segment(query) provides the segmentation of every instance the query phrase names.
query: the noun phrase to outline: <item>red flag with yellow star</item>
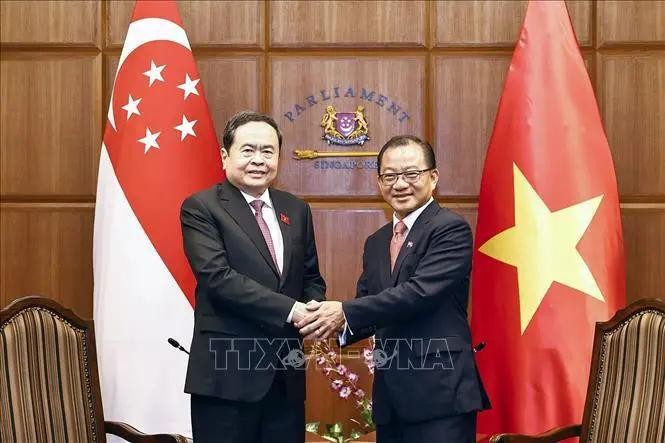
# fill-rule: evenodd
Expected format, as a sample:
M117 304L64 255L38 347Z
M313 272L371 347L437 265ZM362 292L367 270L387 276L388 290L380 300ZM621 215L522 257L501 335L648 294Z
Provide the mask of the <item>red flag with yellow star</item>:
M472 327L474 340L487 342L486 348L477 355L478 365L492 403L492 409L480 414L478 432L485 434L500 432L539 433L554 427L581 422L589 373L595 321L605 321L625 303L623 242L616 180L612 159L589 78L563 1L532 2L528 6L525 19L506 80L485 162L481 185L472 281Z

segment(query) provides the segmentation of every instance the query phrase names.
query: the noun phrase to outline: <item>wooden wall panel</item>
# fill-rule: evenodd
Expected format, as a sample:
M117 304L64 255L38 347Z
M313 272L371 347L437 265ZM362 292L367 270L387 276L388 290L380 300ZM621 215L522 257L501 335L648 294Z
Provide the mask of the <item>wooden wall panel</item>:
M101 56L27 53L3 56L1 71L1 94L3 103L0 118L2 129L0 136L1 156L1 171L0 186L2 195L32 195L89 196L95 194L97 154L101 138Z
M665 206L647 208L622 208L622 218L627 277L626 282L626 295L628 303L644 298L658 298L665 299L665 274L663 270L665 266Z
M239 110L260 110L260 66L261 62L259 56L215 57L199 56L196 60L204 88L206 99L215 124L217 136L221 146L222 137L226 121Z
M619 54L601 54L599 65L599 84L597 91L599 104L610 147L612 152L619 185L619 190L622 195L641 195L654 194L660 196L661 202L665 194L665 51L658 52Z
M52 44L85 45L101 46L101 22L100 3L95 1L50 0L46 1L12 1L0 1L0 39L2 43L35 44L47 45Z
M104 70L103 101L103 116L104 122L103 127L105 128L106 125L110 98L114 83L115 78L117 71L120 55L104 55Z
M449 209L461 215L469 224L475 237L475 232L477 224L478 209L478 205L476 203L468 204L462 204L448 203L440 201L439 202L440 205Z
M522 24L526 9L527 1L505 0L486 1L482 0L469 0L467 1L437 1L432 19L436 46L501 46L512 47L517 39ZM591 46L591 24L591 1L570 1L566 2L578 40L581 46Z
M437 192L441 195L478 195L485 154L491 134L499 99L502 91L504 79L510 62L510 56L497 55L495 56L458 56L454 57L440 56L434 58L434 87L433 92L436 118L434 122L435 146L440 177Z
M665 0L649 1L605 0L597 3L598 29L597 27L598 44L602 47L614 44L657 44L665 47Z
M202 46L229 46L262 47L264 38L264 7L260 1L247 0L241 1L193 0L189 1L177 1L181 17L191 45ZM107 3L109 20L108 27L108 45L113 46L122 46L131 18L134 5L134 1L112 1Z
M285 57L277 56L270 59L271 78L270 83L271 102L270 113L276 117L283 131L285 147L281 160L278 186L293 193L306 196L377 196L376 171L373 167L365 169L322 169L324 164L337 161L336 165L347 166L352 159L345 158L296 161L291 158L293 149L311 149L333 151L378 151L389 136L410 132L424 137L425 118L424 114L425 56L357 57ZM327 145L322 138L321 119L328 105L333 105L338 112L354 112L359 105L364 106L371 140L360 146L341 146ZM360 162L376 162L374 157L354 159ZM304 109L299 117L294 109L297 102ZM354 97L343 97L351 86ZM393 103L400 108L399 112L389 110ZM334 87L338 87L339 97L335 98ZM307 104L307 96L312 96L313 103ZM329 99L322 100L321 89ZM293 113L291 119L285 116L287 112ZM408 119L403 113L408 113Z
M0 245L0 263L2 278L0 282L0 305L4 307L8 303L17 298L32 294L39 294L55 299L84 317L92 319L92 256L93 208L80 205L60 206L53 204L47 204L30 206L18 204L3 204L0 213L0 231L2 238Z
M327 298L341 301L355 298L356 292L356 285L362 270L362 256L364 244L367 237L392 219L392 212L387 205L377 204L362 208L346 208L341 205L328 204L318 205L314 204L312 211L321 272L327 283Z
M426 6L424 1L328 1L324 2L312 1L289 1L270 1L270 42L273 47L345 46L381 47L386 46L426 46Z

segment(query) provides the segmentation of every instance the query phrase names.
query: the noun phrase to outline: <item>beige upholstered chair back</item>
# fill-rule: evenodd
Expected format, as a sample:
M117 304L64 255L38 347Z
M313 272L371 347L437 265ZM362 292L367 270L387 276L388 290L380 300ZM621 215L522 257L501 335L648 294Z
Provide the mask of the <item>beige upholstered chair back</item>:
M53 307L41 306L18 309L10 313L4 312L0 327L0 434L2 442L92 442L105 441L103 417L99 397L94 345L94 335L90 334L91 323L70 318L66 312L59 312L57 305Z
M630 313L625 319L617 319L597 326L593 366L596 370L595 377L593 368L587 396L587 403L581 441L602 443L613 442L665 442L665 312L657 307L647 308Z

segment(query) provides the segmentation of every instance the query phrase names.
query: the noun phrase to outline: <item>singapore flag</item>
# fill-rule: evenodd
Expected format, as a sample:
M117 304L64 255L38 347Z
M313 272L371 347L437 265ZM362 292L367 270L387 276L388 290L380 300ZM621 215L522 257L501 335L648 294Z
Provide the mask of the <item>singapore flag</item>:
M147 433L180 433L191 436L188 396L183 393L187 356L169 345L166 340L171 336L186 346L191 342L195 281L183 251L179 214L181 204L186 197L223 179L217 140L198 72L175 1L140 1L136 4L119 62L111 98L100 159L94 229L94 316L105 419L126 422Z

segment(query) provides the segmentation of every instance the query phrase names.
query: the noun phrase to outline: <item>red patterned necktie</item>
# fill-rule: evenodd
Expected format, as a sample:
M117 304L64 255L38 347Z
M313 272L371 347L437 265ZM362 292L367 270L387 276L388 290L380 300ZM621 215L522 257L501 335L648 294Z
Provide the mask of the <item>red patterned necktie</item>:
M255 210L255 218L262 233L276 268L281 276L281 272L279 268L273 243L271 235L267 224L264 219L262 215L262 209L265 204L265 202L261 200L253 200L249 205Z
M399 221L394 227L394 232L390 244L391 271L392 272L394 268L398 255L402 246L404 242L405 237L404 233L406 232L407 228L403 221Z

